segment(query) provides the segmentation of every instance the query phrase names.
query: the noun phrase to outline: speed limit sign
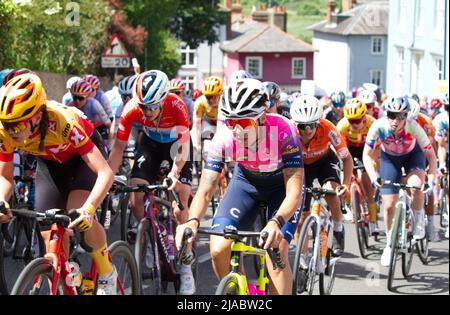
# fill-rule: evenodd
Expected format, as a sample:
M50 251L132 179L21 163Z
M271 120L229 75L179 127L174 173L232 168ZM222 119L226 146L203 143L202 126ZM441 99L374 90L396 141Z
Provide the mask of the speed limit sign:
M102 68L129 68L130 66L130 58L128 57L102 57L101 60L101 64Z
M114 35L111 40L109 45L102 55L101 62L101 66L104 68L130 68L130 58L128 53L124 45L117 35Z

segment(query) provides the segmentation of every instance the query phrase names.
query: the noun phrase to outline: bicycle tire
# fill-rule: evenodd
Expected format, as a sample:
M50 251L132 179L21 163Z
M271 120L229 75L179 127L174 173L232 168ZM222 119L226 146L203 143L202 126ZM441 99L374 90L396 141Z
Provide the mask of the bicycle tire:
M409 277L412 264L414 256L415 247L413 245L412 247L413 237L413 232L411 231L407 231L407 243L408 247L407 249L407 253L402 253L402 273L405 279ZM413 227L412 230L414 230Z
M216 290L215 295L240 295L238 276L234 273L230 273L221 280Z
M42 276L49 280L53 278L54 269L51 263L48 259L44 258L37 258L28 264L20 274L11 291L11 295L39 295L41 288L33 287L33 285L36 281L36 277ZM63 294L61 283L61 278L59 281L58 290L59 294ZM42 285L48 285L49 282L44 279L39 283ZM44 292L46 296L50 294L50 288L48 288L49 292ZM30 284L33 289L29 290Z
M366 246L368 244L366 232L363 225L364 225L362 213L361 201L360 197L362 196L358 192L354 183L351 187L351 206L353 210L354 219L355 223L357 238L359 250L362 258L367 259Z
M128 193L123 193L120 198L119 202L120 220L120 230L121 240L126 241L127 241L127 234L129 225L131 218L132 217L126 218L128 217L127 215L131 216L132 215L131 210L129 206L129 202L130 194Z
M135 259L140 277L141 285L141 292L143 293L144 285L148 287L152 295L160 295L162 287L162 279L159 255L159 250L154 245L156 242L156 234L151 227L149 219L144 218L139 222L134 250ZM144 275L144 266L146 257L151 265L146 266L148 267Z
M394 278L399 244L398 245L399 238L400 226L403 220L403 208L396 205L394 219L391 228L391 253L389 269L388 276L388 290L392 292L392 286Z
M121 281L122 286L124 286L125 293L129 292L131 294L124 294L127 295L140 295L141 291L140 275L139 274L138 269L135 258L129 245L124 241L116 241L109 246L109 250L112 262L115 266L118 273L118 276ZM129 278L125 277L123 274L124 269L115 262L118 257L122 257L128 266L129 270Z
M295 258L293 266L293 280L292 295L298 295L306 291L311 295L312 295L314 287L316 274L316 267L320 249L318 240L319 234L319 225L315 216L309 216L303 224L297 244ZM313 243L312 256L309 262L307 271L301 270L301 265L300 263L304 246L310 229L311 229L314 240Z
M24 261L26 265L36 258L45 256L46 250L46 246L43 238L41 234L39 223L33 219L27 219L26 221L22 222L27 241L27 245L24 247L22 256ZM31 245L31 240L33 236L37 243Z
M3 253L3 245L4 239L3 241L3 236L0 232L0 294L3 295L9 295L9 291L5 275L4 262L5 257L4 256L2 253Z
M419 240L419 242L417 242L415 246L417 251L417 253L423 265L427 265L428 264L429 250L429 242L428 237L424 237L426 238Z
M9 237L11 240L12 238L12 242L8 242L6 238L2 238L3 248L2 252L5 257L7 257L11 256L14 251L15 247L17 243L17 236L16 238L17 233L16 231L19 227L19 222L18 217L14 216L13 216L8 224L7 233L8 231Z
M332 250L329 248L327 251L327 255L326 260L327 264L325 272L319 274L319 289L320 295L331 295L332 290L334 285L336 265L335 264L331 265L332 256L331 254Z
M449 221L449 211L447 203L447 195L445 192L445 188L440 188L443 189L443 190L440 202L440 226L443 228L447 228L449 224L448 219Z

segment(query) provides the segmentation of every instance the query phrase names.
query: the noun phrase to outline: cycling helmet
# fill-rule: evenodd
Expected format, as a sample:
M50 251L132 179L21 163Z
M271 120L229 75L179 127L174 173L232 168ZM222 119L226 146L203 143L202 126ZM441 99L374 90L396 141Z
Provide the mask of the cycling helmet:
M449 99L448 92L445 92L442 97L441 100L441 102L445 105L449 105Z
M436 99L432 99L430 104L430 108L433 110L440 110L441 106L442 108L442 103L440 99L434 98Z
M1 70L0 73L0 88L3 84L3 82L4 78L14 69L3 69L5 70Z
M377 98L376 93L370 90L365 90L358 94L358 99L366 104L374 104L377 102Z
M266 94L266 97L270 104L269 108L270 107L271 109L274 105L275 107L275 102L279 100L280 96L280 90L279 85L273 82L264 82L263 84L263 88Z
M220 109L223 115L227 118L234 118L236 119L254 117L259 115L265 111L268 107L267 104L267 97L263 85L259 80L253 79L245 79L247 80L236 81L225 89L222 96Z
M194 101L202 95L202 94L201 90L197 89L194 89L192 93L192 98Z
M382 94L380 89L376 84L370 83L365 83L364 82L363 87L364 90L368 90L374 92L377 98L377 102L380 102L382 97Z
M169 81L167 76L164 72L157 70L150 70L139 75L137 79L134 91L134 95L137 99L138 103L146 105L152 105L160 102L165 99L169 92Z
M93 89L90 84L86 81L82 79L81 79L72 84L70 91L72 95L88 96L89 95L93 92Z
M318 122L323 115L323 107L319 100L313 96L307 95L302 95L293 102L291 106L290 113L293 120L297 123L307 123Z
M342 107L345 105L346 97L345 93L341 91L337 92L333 92L331 95L331 101L334 107Z
M352 99L347 101L344 107L344 116L349 120L354 120L362 118L366 114L367 110L366 104L358 98L354 98Z
M118 89L119 93L123 96L130 96L134 93L133 92L135 86L136 80L138 76L137 74L129 76L128 76L121 80L118 85Z
M302 95L300 92L296 92L292 93L289 97L289 100L291 104L296 100L294 99L296 99Z
M410 105L410 109L408 113L408 118L413 119L411 120L416 120L420 112L420 105L416 100L412 98L408 98L409 103Z
M180 79L172 79L169 84L169 90L172 91L185 91L186 87L184 80Z
M15 69L11 71L4 77L3 81L3 85L5 85L13 78L20 75L24 74L33 73L31 70L25 68L21 68L19 69Z
M85 75L83 78L85 81L89 83L94 90L96 90L100 88L100 81L98 77L94 75Z
M405 97L408 97L406 98L412 99L419 103L420 103L420 99L418 95L415 93L411 93Z
M76 81L81 80L81 78L77 76L74 76L67 80L66 87L66 89L70 91L71 87Z
M13 78L5 85L0 88L0 121L7 122L18 122L32 117L37 113L39 109L46 105L46 94L39 77L32 73L26 73Z
M394 98L396 97L392 97L388 99L387 98L385 105L385 110L387 111L399 113L408 112L410 109L410 105L409 101L407 97L402 97Z
M289 95L287 93L283 92L281 92L280 95L279 99L280 105L288 105L286 106L290 107Z
M215 76L211 76L205 80L202 87L202 91L203 95L208 96L213 96L220 95L222 92L223 87L222 83L222 79L219 79L221 78Z
M235 81L244 79L253 78L253 76L248 72L244 70L236 70L231 74L230 81L230 85L234 83Z

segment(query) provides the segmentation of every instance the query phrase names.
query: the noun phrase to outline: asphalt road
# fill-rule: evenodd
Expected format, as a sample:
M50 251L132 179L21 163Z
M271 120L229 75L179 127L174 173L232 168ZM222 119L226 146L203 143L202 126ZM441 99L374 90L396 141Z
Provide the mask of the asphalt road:
M401 264L397 264L396 278L394 282L394 292L387 291L387 280L388 268L380 266L380 256L386 240L382 237L379 243L373 243L373 252L367 260L360 257L356 236L355 226L348 221L345 225L346 237L346 245L345 254L337 261L336 278L332 294L353 295L369 295L402 294L411 295L415 294L424 295L449 294L449 240L444 238L444 231L440 230L442 241L430 244L430 256L428 265L423 265L416 254L414 257L411 273L409 279L404 279L401 273ZM200 235L198 242L198 252L199 266L197 294L206 295L214 294L218 283L212 269L209 251L209 238ZM14 260L8 256L5 261L6 275L8 283L11 287L23 268L23 262ZM114 225L108 232L109 244L119 238L118 225ZM212 215L210 209L202 223L202 227L210 227ZM290 254L291 262L294 257L294 249ZM173 294L173 289L169 286L168 294ZM438 217L435 217L435 224L439 227ZM318 293L318 285L315 292Z

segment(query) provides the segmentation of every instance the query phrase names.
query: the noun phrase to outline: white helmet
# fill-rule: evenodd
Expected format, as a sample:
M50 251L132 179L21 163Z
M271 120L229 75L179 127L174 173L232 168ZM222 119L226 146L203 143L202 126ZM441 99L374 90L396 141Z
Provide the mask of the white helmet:
M220 109L223 115L227 118L248 118L257 116L267 109L267 98L261 81L254 79L245 79L243 80L237 81L225 88L222 96Z
M283 92L280 93L280 99L279 97L280 104L289 104L290 106L289 95L287 93Z
M416 120L420 112L420 104L415 100L411 98L408 98L409 103L410 105L410 109L408 113L408 118L414 120Z
M67 81L66 86L67 90L70 90L72 85L74 85L72 84L82 79L80 78L82 77L75 76L73 77L72 77Z
M357 97L358 99L366 104L375 104L377 101L377 97L374 91L370 90L364 90L360 92Z
M293 120L297 123L307 123L318 122L323 115L323 106L318 99L313 96L309 95L302 95L295 99L291 106L290 112Z
M251 78L253 78L253 76L248 72L244 70L236 70L231 74L230 81L230 85L239 80Z
M164 72L157 70L150 70L139 75L134 86L133 93L133 97L136 98L139 104L152 105L160 102L164 100L169 93L169 81L167 76Z
M119 93L123 96L124 95L132 96L134 88L135 83L138 76L137 74L129 76L128 76L121 80L118 85L118 89Z

